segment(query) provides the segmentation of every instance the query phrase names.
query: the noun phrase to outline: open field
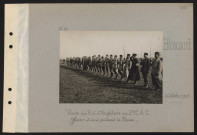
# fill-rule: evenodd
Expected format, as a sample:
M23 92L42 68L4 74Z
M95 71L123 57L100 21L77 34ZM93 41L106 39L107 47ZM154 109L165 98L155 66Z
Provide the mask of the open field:
M118 80L117 80L102 76L93 74L92 72L84 71L67 67L60 66L60 81L59 102L62 103L117 103L122 103L143 104L161 104L162 102L162 90L156 91L155 91L150 88L143 88L143 78L141 74L141 80L134 86L133 84ZM149 79L150 86L151 88L151 78L149 73L148 81Z

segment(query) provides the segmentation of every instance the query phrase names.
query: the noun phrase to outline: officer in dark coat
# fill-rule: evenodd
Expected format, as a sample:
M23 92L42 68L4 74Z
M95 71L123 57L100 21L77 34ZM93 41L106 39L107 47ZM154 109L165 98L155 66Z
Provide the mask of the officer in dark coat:
M124 76L123 75L123 68L124 62L123 55L120 55L120 58L118 60L118 72L121 76L121 80L122 80Z
M148 81L147 77L150 69L150 60L148 58L148 53L144 53L144 58L141 62L140 64L142 65L141 70L144 80L144 87L146 87L147 89L148 85Z
M136 84L137 81L140 80L140 75L139 66L139 62L137 58L136 59L137 54L134 53L132 56L131 58L130 56L130 59L132 63L132 65L129 73L128 80L127 81L131 80L135 82L132 84Z

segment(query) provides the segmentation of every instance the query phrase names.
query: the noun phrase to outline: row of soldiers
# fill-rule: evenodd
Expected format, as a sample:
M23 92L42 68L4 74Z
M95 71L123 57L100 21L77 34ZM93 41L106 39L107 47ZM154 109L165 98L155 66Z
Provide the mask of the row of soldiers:
M91 71L95 74L97 74L113 78L114 77L114 75L117 80L120 74L121 80L127 79L125 80L129 81L132 80L134 85L140 80L140 72L141 70L143 76L144 82L144 87L148 88L148 75L150 71L150 67L152 66L151 75L153 85L157 90L162 88L162 76L163 70L162 65L163 61L161 57L159 52L155 52L155 57L153 60L148 58L148 53L144 53L144 58L140 60L136 58L137 54L134 53L131 57L128 53L125 59L121 54L118 59L117 55L106 55L105 59L104 57L99 55L96 58L96 55L95 55L91 57L87 57L85 56L81 58L79 57L75 57L66 59L66 61L67 65L83 70ZM141 64L141 68L140 70L140 66Z

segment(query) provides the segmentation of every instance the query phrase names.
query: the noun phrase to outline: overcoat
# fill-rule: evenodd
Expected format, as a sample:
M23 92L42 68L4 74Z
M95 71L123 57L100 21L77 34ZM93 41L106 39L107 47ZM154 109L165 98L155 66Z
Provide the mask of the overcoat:
M136 81L140 80L140 75L139 66L139 62L137 58L135 58L131 57L131 59L132 65L129 73L128 80Z

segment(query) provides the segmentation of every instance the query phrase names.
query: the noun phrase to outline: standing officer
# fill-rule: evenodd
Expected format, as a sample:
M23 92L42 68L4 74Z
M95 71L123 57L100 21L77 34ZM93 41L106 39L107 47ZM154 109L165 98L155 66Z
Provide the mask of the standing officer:
M95 74L98 74L98 57L95 56Z
M102 74L104 77L106 73L106 69L105 69L106 67L106 63L104 57L102 55L101 60L101 66L102 70Z
M109 63L110 75L111 79L113 76L113 55L110 55Z
M127 80L131 66L130 55L131 54L127 54L127 56L125 60L124 73L124 78L125 76Z
M92 63L90 55L88 58L87 56L87 70L90 71L91 71L91 67L92 69L91 65Z
M109 63L109 59L108 55L106 55L105 60L106 65L105 70L106 68L106 76L108 76L110 72L109 69L110 71Z
M102 66L101 57L102 56L98 55L98 59L97 63L98 67L98 74L100 75L102 72Z
M156 90L158 90L162 88L162 77L163 67L163 63L161 59L160 58L160 54L159 52L155 52L155 58L152 62L152 72L151 74L153 86L154 86Z
M148 58L148 53L144 53L144 59L139 63L142 65L141 70L143 76L144 82L144 87L147 88L148 88L148 79L147 79L150 68L150 60Z
M113 65L113 71L115 74L115 79L119 78L118 77L118 64L117 55L114 56Z
M136 84L138 80L140 80L139 64L139 62L137 58L136 59L137 54L134 53L130 59L131 59L132 65L129 73L128 80L127 81L131 80L135 82L133 84L135 85Z
M123 66L124 62L123 59L123 55L120 55L120 57L118 61L118 72L121 76L121 81L123 78Z
M96 55L94 55L93 58L93 70L92 68L93 73L96 73Z

